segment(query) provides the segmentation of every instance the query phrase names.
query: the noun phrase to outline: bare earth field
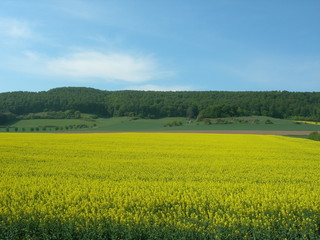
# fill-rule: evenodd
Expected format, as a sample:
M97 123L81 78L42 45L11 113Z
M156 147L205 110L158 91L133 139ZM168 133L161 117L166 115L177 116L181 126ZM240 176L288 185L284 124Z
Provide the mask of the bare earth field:
M308 135L313 131L261 131L251 130L253 131L248 130L244 131L245 130L187 130L174 130L170 131L133 131L131 132L148 133L197 133L218 134L246 134L267 135L298 135L305 136L303 135ZM77 132L59 132L62 133L121 133L130 132L128 131L81 131Z

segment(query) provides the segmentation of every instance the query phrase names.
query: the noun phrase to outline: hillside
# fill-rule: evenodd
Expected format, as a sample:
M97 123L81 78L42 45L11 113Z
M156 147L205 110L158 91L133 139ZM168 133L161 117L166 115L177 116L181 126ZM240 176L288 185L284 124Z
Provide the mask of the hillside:
M0 124L3 124L18 117L23 119L42 118L76 118L80 116L79 113L85 113L94 114L98 117L120 117L125 116L141 118L183 117L203 119L204 118L215 118L249 116L267 116L276 118L289 119L310 120L319 121L320 117L320 92L294 92L280 91L256 92L201 91L167 92L143 91L104 91L90 88L78 87L62 87L40 92L14 92L0 93ZM30 113L46 113L41 115L33 115Z

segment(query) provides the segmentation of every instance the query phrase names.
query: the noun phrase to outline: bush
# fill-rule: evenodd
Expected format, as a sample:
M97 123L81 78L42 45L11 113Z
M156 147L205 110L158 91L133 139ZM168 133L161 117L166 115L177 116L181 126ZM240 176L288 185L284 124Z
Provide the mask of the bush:
M218 118L217 120L216 118L216 123L219 124L232 124L233 122L226 119L222 119Z
M204 120L204 124L211 125L212 123L210 119L209 118L205 118Z
M259 119L255 119L254 122L254 124L259 124L260 122L260 120Z
M20 119L77 119L81 118L81 113L78 111L72 110L68 110L63 112L61 111L54 112L56 111L49 112L45 112L31 113L24 115L19 116Z
M130 121L134 120L138 120L140 118L138 117L132 117L131 116Z
M313 132L309 134L308 139L315 140L316 141L320 141L320 133L318 132Z
M163 126L166 127L172 127L177 126L181 126L184 124L180 121L172 121L174 122L167 123Z
M273 124L273 122L269 119L268 118L265 122L265 124Z

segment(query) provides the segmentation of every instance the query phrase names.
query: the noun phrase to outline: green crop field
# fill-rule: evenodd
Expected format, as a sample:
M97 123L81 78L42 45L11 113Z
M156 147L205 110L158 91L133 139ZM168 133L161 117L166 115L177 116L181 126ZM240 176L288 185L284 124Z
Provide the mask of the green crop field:
M0 131L3 132L9 131L10 132L41 132L64 131L148 131L168 131L179 130L183 131L194 130L247 130L292 131L320 131L320 125L315 124L299 123L289 120L278 119L267 117L246 117L232 118L210 119L211 122L191 120L182 117L155 119L136 119L128 117L100 118L96 119L90 118L90 114L87 117L82 119L45 119L21 120L9 125L0 127ZM266 124L266 121L270 121L271 123Z

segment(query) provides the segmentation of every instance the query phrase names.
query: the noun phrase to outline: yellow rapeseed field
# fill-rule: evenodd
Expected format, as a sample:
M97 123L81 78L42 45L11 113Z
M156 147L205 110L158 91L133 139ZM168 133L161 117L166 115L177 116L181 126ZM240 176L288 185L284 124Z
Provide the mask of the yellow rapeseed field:
M242 135L150 133L80 134L54 134L2 133L0 139L0 239L320 239L320 142L279 136Z
M300 123L304 123L309 124L316 125L320 124L319 122L311 121L294 121Z

